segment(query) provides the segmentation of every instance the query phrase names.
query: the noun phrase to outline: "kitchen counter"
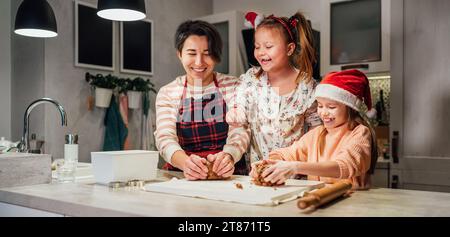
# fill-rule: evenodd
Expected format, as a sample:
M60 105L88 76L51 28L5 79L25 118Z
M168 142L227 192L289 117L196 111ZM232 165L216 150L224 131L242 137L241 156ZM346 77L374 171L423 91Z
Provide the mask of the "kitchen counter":
M0 204L14 207L19 206L67 216L200 216L232 216L236 217L245 216L267 217L274 216L450 216L450 193L445 193L378 188L367 191L357 191L347 198L341 199L311 213L304 212L297 208L297 201L291 201L274 207L248 205L186 197L142 191L136 188L121 188L115 189L96 184L91 180L86 180L81 182L65 184L56 183L17 187L5 188L0 189ZM159 171L158 176L160 180L167 180L174 175L179 177L179 173ZM0 217L2 211L7 210L0 207Z

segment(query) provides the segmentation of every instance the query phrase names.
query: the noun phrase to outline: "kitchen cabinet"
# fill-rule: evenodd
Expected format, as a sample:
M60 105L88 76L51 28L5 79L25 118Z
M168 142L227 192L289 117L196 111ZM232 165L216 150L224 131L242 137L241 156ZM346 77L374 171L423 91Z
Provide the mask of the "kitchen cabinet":
M450 192L450 79L450 43L450 0L397 0L391 2L391 107L390 126L392 162L391 178L393 187L408 189Z
M388 160L379 160L377 163L374 173L371 177L372 185L372 187L383 188L389 188L390 186L390 161Z
M64 217L64 215L59 214L40 210L16 205L5 203L0 202L0 217Z
M7 208L20 206L32 209L27 211L43 210L44 215L55 213L71 216L149 216L192 217L196 216L247 217L271 217L282 216L286 217L317 216L400 216L450 216L450 193L445 193L379 188L375 188L365 191L355 191L350 197L338 200L311 213L302 211L298 209L296 200L289 201L280 205L274 206L245 205L237 203L227 202L142 191L138 188L127 187L112 189L106 186L94 184L92 180L73 183L56 183L17 187L0 188L0 215L10 214L15 215L23 215L20 213L3 211L3 204L7 203ZM181 177L182 173L174 174L170 172L159 170L158 175L161 181L168 180L175 176Z

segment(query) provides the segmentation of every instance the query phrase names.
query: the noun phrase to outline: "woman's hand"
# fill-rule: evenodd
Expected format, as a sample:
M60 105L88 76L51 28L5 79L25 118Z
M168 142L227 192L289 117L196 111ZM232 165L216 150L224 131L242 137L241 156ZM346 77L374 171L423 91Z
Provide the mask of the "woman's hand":
M207 157L208 161L213 162L214 162L212 170L214 172L219 176L226 178L231 176L233 173L235 168L234 164L234 160L230 154L224 152L220 152L213 155L208 155Z
M184 175L187 180L195 180L206 179L207 177L208 169L206 165L206 159L198 156L194 154L191 154L185 161L183 172L184 172Z
M284 183L288 178L297 173L297 166L299 162L290 161L272 160L266 160L267 163L270 164L270 167L263 171L262 176L266 182L269 182L280 185Z

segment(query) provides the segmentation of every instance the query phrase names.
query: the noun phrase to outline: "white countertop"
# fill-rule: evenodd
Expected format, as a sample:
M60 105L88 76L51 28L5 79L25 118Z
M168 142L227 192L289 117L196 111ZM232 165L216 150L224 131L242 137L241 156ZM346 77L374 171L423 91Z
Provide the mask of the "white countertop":
M126 188L112 189L106 186L99 185L87 180L83 182L64 184L57 183L7 188L0 189L0 202L71 216L216 216L255 216L259 217L282 216L450 216L450 193L444 193L378 188L367 191L357 191L349 197L338 201L310 213L306 213L297 208L297 200L292 201L273 207L248 205L186 197L142 191L136 188ZM167 180L172 173L160 171L159 176L161 180Z

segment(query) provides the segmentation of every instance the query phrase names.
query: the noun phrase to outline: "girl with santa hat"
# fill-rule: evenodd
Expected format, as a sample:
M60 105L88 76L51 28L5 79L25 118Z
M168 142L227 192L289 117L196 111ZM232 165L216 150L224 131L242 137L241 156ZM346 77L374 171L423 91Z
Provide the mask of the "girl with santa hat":
M287 179L296 174L307 175L309 180L323 181L327 183L333 183L342 179L348 179L352 184L354 189L365 189L370 187L370 175L373 171L376 163L377 154L375 142L375 136L370 124L361 113L361 106L364 102L371 113L372 111L371 97L368 79L363 73L356 69L328 74L316 88L315 94L318 104L318 113L324 124L310 131L291 146L272 151L269 155L269 160L261 161L271 165L261 175L265 181L275 184L283 184ZM255 178L259 175L255 171L255 163L250 175Z

